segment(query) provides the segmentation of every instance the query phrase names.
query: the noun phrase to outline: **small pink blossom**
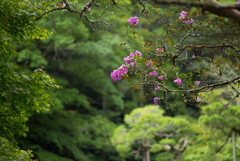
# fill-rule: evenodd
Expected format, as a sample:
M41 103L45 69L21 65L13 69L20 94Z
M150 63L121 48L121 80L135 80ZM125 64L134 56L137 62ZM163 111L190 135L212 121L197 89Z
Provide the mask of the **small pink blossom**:
M174 83L177 83L177 85L181 85L182 82L180 78L176 78L178 79L174 80Z
M158 85L157 87L156 85L155 90L159 90L160 89Z
M196 81L195 83L197 87L198 86L200 85L200 81Z
M134 25L138 24L139 19L137 18L139 17L134 16L136 17L129 17L131 18L126 21L131 24L132 26L136 26Z
M129 64L133 67L131 68L134 68L134 63L136 62L133 62Z
M153 62L151 60L147 62L146 65L146 66L150 68L154 68L153 64L152 66Z
M62 5L64 7L67 5L63 2Z
M199 97L197 97L196 100L196 102L200 102L201 101Z
M192 18L191 20L187 19L187 20L182 21L187 24L195 22L194 21Z
M133 58L135 56L139 56L141 59L142 57L143 56L141 52L137 51L134 52L136 53L130 53L130 57Z
M139 55L140 58L142 58L142 53L138 51L136 51L135 54L137 57Z
M151 76L156 77L158 74L158 72L154 71L152 72L150 72L149 75L153 75Z
M168 46L166 45L168 44L164 43L165 48Z
M124 62L127 64L130 64L131 60L131 57L128 56L124 58Z
M156 106L159 98L157 97L155 97L154 100L154 105Z
M192 68L192 62L190 62L189 65L190 68Z
M135 55L136 54L130 53L130 57L133 58Z
M158 79L163 80L163 78L166 76L162 75L158 77Z
M90 9L89 6L90 8L90 3L87 3L86 8L87 10L91 10Z
M157 48L157 52L158 50L161 54L163 51L163 50L159 48Z

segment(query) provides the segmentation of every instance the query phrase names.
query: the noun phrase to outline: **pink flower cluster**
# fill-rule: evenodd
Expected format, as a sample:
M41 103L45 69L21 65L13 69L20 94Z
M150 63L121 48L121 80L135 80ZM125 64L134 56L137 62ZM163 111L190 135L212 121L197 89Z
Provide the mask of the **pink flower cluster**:
M138 24L139 19L137 18L139 17L134 16L136 17L129 17L131 18L126 21L131 24L132 26L136 26L134 25Z
M125 74L127 73L128 69L126 65L125 64L121 64L123 65L121 66L116 70L114 70L111 74L111 76L114 82L116 82L116 80L121 80L121 77ZM143 56L141 52L137 51L134 52L136 53L130 53L130 56L128 56L124 58L124 62L127 64L130 64L132 67L133 69L136 62L136 58L135 60L136 57L142 58L142 56Z
M134 59L135 55L137 57L138 55L141 59L142 57L142 53L138 51L134 52L136 53L130 53L130 56L128 56L124 58L124 62L127 64L129 64L133 67L131 68L134 68L134 64L136 63L136 59Z
M180 15L179 19L185 19L187 12L183 11L180 13Z
M122 64L118 69L113 71L111 74L111 76L114 82L116 82L116 80L121 80L121 77L125 74L127 73L128 69L125 64Z
M183 19L183 22L187 24L189 23L193 23L195 21L193 19L189 20L191 19L186 19L187 12L183 11L180 13L180 15L179 19Z

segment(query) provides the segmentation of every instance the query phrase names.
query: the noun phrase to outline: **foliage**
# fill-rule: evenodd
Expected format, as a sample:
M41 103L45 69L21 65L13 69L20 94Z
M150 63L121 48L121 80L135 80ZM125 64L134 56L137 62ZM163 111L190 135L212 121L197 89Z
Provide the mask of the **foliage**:
M32 155L32 151L27 151L21 150L6 139L2 138L0 138L0 160L5 161L5 160L12 161L18 160L19 161L27 161L31 160Z
M225 89L215 90L210 93L213 97L211 99L211 103L205 106L202 106L202 114L199 120L199 127L197 134L196 139L187 149L184 153L184 161L191 160L205 160L210 158L210 160L232 160L233 157L232 152L233 145L232 144L232 133L234 132L239 133L239 115L240 110L238 105L229 106L228 108L223 108L223 105L226 101L220 102L218 99L218 95L221 95L228 90ZM237 160L240 157L238 153L236 154ZM239 144L239 140L237 138L237 144Z
M169 159L178 158L179 152L181 156L181 150L179 149L185 148L180 145L187 137L191 132L190 123L186 120L182 118L175 118L163 116L164 111L157 107L148 105L143 108L139 108L135 109L128 115L126 115L124 121L126 125L121 125L115 129L112 139L113 142L121 156L125 158L129 156L132 152L138 154L141 152L149 151L147 150L143 150L149 148L150 146L149 150L154 153L161 153L155 157L156 159L163 155L168 155Z
M67 112L63 110L59 110L51 114L45 115L47 114L36 116L32 121L32 125L30 126L31 132L28 137L28 141L35 143L39 143L35 145L33 144L30 148L34 149L39 160L57 160L58 158L63 160L68 158L74 160L90 161L93 160L116 160L110 157L115 153L110 142L110 138L115 127L115 124L110 121L106 118L101 116L91 116L80 114L76 111L72 110ZM54 153L50 152L53 147L54 149ZM49 159L48 153L51 157ZM91 151L93 153L88 153Z
M47 89L59 87L49 75L41 69L37 69L32 72L25 72L17 65L15 60L20 48L28 44L34 39L44 39L48 37L49 33L48 31L34 22L37 14L41 14L43 11L36 9L36 4L32 4L32 2L25 0L12 1L4 0L0 2L0 18L1 16L0 31L1 38L0 45L0 51L2 55L0 62L0 82L1 86L0 93L0 108L1 112L0 119L0 136L1 140L4 144L1 148L2 152L0 157L5 159L9 157L13 160L17 158L20 160L29 160L31 155L28 155L26 151L21 150L10 143L12 141L18 136L25 136L28 129L26 122L33 114L49 110L51 103ZM6 137L9 140L5 140Z

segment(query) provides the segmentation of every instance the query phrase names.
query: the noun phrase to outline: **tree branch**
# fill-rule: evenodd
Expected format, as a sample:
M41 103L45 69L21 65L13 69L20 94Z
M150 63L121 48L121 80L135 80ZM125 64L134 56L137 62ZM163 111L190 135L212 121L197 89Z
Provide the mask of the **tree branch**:
M221 151L220 150L224 147L231 136L231 134L229 134L226 139L224 143L217 149L216 150L215 152L217 153Z
M186 93L201 92L207 89L214 88L220 86L222 86L230 84L238 80L240 80L240 76L237 77L231 80L222 82L215 84L207 85L200 88L193 89L179 90L174 90L170 89L162 84L163 83L157 82L150 82L144 83L142 84L156 85L156 84L161 87L165 89L165 91L170 92L179 92Z
M205 0L206 3L193 2L185 1L170 1L162 0L164 1L158 0L151 0L157 4L168 5L175 5L191 7L199 7L203 9L219 16L220 16L224 17L229 18L239 23L240 23L240 12L237 10L240 9L240 4L239 6L235 5L223 5L219 3L215 0Z

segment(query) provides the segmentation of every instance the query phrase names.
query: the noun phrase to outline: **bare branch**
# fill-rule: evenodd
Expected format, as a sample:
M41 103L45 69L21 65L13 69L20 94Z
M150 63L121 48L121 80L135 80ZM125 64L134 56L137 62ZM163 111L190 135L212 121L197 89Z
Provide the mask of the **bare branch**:
M147 11L145 4L141 1L143 0L138 0L140 4L143 8L142 12L146 11L150 13L152 16L152 14L148 9Z

